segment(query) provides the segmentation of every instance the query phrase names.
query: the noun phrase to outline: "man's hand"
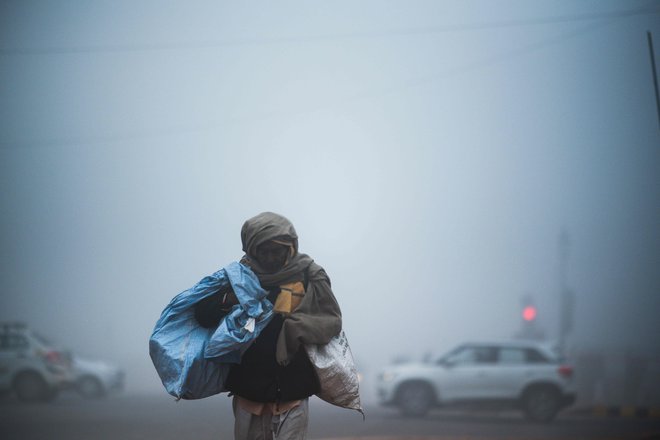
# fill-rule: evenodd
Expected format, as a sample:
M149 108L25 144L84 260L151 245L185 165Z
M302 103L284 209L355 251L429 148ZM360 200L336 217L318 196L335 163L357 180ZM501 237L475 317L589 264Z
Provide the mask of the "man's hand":
M221 307L224 309L229 309L235 305L240 303L239 302L234 292L230 289L229 291L223 293L221 297Z

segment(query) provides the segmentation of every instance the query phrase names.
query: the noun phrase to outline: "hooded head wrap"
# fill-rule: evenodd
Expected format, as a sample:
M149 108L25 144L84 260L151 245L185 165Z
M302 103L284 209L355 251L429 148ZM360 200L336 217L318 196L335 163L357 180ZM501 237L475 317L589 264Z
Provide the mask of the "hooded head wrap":
M258 277L263 287L277 286L285 283L307 270L313 261L308 255L298 253L298 237L292 223L286 217L270 212L264 212L247 220L241 230L241 237L243 249L245 254L241 262L249 266ZM256 257L258 246L268 241L273 241L291 246L291 255L283 268L274 273L268 273L259 263Z
M289 282L303 280L303 273L307 273L308 284L303 298L300 304L284 321L277 343L276 356L279 363L285 365L290 361L303 344L325 344L341 331L341 310L332 292L329 279L323 268L315 263L310 256L298 252L298 236L292 224L287 218L273 212L264 212L247 220L241 230L242 247L245 254L241 262L250 267L259 279L262 287L275 287ZM290 244L292 248L292 255L283 268L274 273L267 273L259 264L256 258L256 250L259 245L270 240Z
M275 213L269 212L264 212L245 221L241 230L242 249L249 257L254 258L256 254L257 247L261 244L267 241L277 239L291 243L297 252L298 246L298 237L292 223L285 217Z

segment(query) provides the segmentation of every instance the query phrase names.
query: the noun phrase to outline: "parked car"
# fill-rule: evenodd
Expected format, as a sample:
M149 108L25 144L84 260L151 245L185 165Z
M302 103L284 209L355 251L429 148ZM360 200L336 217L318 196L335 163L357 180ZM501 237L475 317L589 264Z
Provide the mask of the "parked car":
M503 343L471 343L460 345L435 361L424 363L414 363L392 366L379 374L377 388L379 400L383 405L395 405L405 416L424 416L434 406L493 407L498 408L507 407L521 409L529 420L545 422L551 421L561 409L571 405L576 399L572 367L564 362L554 351L544 345L531 342L512 341Z
M50 341L31 330L24 323L0 323L0 391L13 392L22 401L49 401L56 397L60 390L69 386L72 382L74 377L71 360L71 355L67 352L54 346Z
M76 377L74 386L76 391L82 396L88 398L100 398L104 397L110 393L123 389L124 383L124 371L117 367L102 361L84 359L74 354L73 361L73 365Z

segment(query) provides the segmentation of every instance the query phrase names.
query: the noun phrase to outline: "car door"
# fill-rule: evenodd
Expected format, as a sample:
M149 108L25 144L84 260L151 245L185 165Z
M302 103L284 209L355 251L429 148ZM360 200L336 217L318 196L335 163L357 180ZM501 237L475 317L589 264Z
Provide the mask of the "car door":
M7 389L11 386L10 381L10 371L11 361L10 363L11 356L8 345L8 338L6 334L1 334L0 337L0 389Z
M498 351L496 366L490 377L492 390L492 398L510 399L516 396L520 388L520 384L525 381L525 377L528 373L528 367L525 362L525 353L523 349L516 347L501 347Z
M538 377L542 377L545 371L544 366L548 361L535 349L526 347L502 347L498 350L497 363L497 370L493 377L493 383L496 397L506 399L517 398L525 385Z
M495 347L485 346L477 346L465 345L454 351L444 358L441 363L444 370L439 386L442 399L454 401L480 399L490 394L488 378L496 357Z
M26 352L28 345L24 336L11 333L4 333L0 338L0 386L4 389L11 387L11 383L15 374L26 361Z

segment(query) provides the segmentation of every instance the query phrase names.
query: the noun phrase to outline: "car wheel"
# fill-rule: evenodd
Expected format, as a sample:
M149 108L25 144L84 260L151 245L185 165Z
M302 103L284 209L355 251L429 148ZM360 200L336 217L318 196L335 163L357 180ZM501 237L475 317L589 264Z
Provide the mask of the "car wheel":
M50 400L54 392L40 375L36 373L28 373L20 373L14 381L13 386L14 391L19 400L26 402L46 401Z
M423 383L409 383L402 386L398 392L398 398L397 400L399 409L404 416L417 417L425 416L428 412L433 402L433 394L429 386Z
M556 390L549 387L539 387L533 389L526 393L523 404L525 414L528 419L537 422L549 422L553 420L559 411L560 405L559 395Z
M77 390L82 397L89 398L100 398L105 395L105 391L100 381L92 376L84 376L78 380L77 385Z

